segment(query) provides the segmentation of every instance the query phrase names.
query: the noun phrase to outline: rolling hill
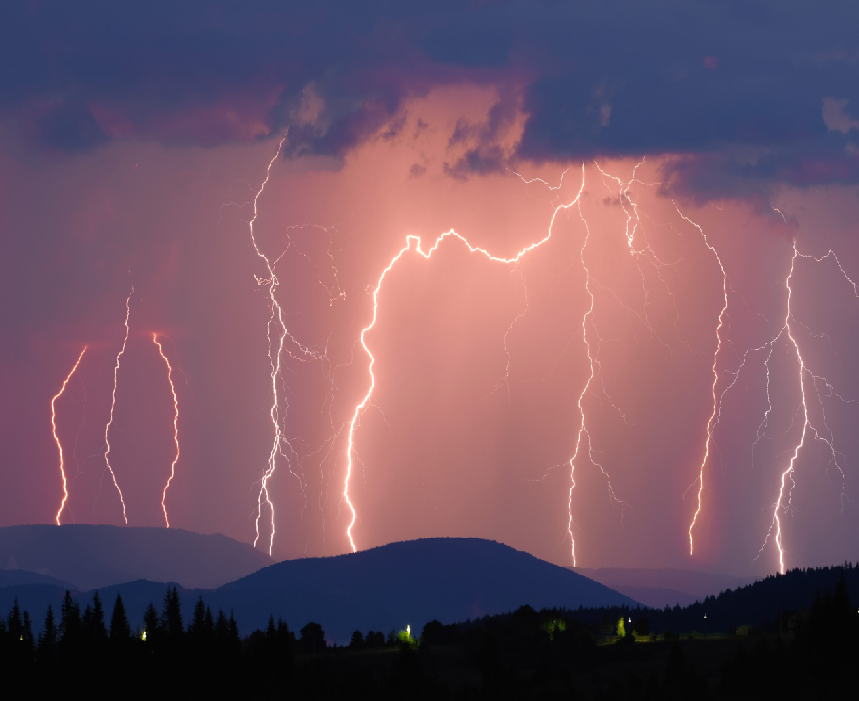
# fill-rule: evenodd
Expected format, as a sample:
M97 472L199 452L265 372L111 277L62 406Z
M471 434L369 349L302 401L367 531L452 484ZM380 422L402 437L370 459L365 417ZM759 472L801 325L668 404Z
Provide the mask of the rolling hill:
M578 568L574 570L585 576L620 592L650 607L657 608L676 605L687 606L697 601L703 601L706 597L716 595L725 590L744 586L755 581L755 577L742 577L669 568L621 568L612 567L594 569Z
M82 591L141 579L176 582L188 588L214 588L251 573L273 562L271 558L248 545L219 534L203 535L173 528L135 527L119 527L107 525L66 525L60 526L39 524L0 527L0 567L4 570L25 570L69 582Z
M475 538L433 538L394 543L353 554L285 561L226 585L206 596L215 606L234 609L241 626L264 627L270 612L282 617L291 625L301 625L310 620L321 623L329 638L344 643L355 629L387 632L410 624L417 633L432 618L447 623L513 610L526 603L535 608L552 607L570 608L635 604L633 600L583 576L497 542Z
M635 605L633 600L581 575L493 541L469 538L437 538L395 543L352 554L285 561L267 567L215 589L179 588L186 621L199 595L215 610L234 611L243 634L266 625L270 614L284 619L296 631L312 620L322 625L329 640L347 644L353 630L389 632L409 624L419 633L425 623L435 618L445 623L510 611L528 603L535 608ZM152 601L159 609L167 586L164 582L134 581L99 588L107 609L111 607L117 593L121 593L133 627L141 623L144 608ZM41 625L48 602L56 606L64 589L44 584L0 587L0 610L5 616L15 596L31 611L37 627ZM83 606L91 600L91 591L78 595Z

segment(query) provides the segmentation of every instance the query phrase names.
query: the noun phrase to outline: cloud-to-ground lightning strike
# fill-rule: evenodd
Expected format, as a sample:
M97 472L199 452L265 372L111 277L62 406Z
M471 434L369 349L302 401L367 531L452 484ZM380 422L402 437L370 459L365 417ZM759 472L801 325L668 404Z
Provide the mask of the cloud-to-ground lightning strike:
M111 450L109 440L109 429L113 422L116 397L117 381L120 364L120 360L126 349L129 335L130 299L134 292L134 288L132 284L131 290L126 300L125 334L122 346L116 358L114 370L114 380L109 418L105 428L105 451L104 456L106 468L110 473L115 487L119 495L122 508L124 523L128 524L126 508L122 492L119 486L113 469L110 464L109 455Z
M572 530L573 523L572 506L572 498L575 485L575 465L581 448L582 436L587 435L589 457L593 463L597 464L592 455L592 445L590 436L587 432L585 413L582 403L584 397L594 379L595 371L595 364L587 334L587 323L589 318L593 321L594 303L594 296L590 287L591 275L584 259L584 252L590 237L589 227L581 211L580 197L581 190L575 201L578 205L579 214L585 226L586 233L580 251L580 260L586 276L585 288L589 298L589 306L582 319L582 337L586 347L589 366L589 376L578 398L577 403L580 415L580 423L578 429L574 452L569 461L571 482L569 492L568 511L569 509L568 532L571 542L571 554L573 566L576 567L575 542ZM584 187L584 169L582 188ZM611 486L609 491L613 494ZM601 470L605 473L600 465Z
M264 496L270 515L270 525L271 529L269 555L272 551L275 532L275 518L274 509L268 489L268 481L275 472L277 455L281 444L281 431L279 413L278 384L283 347L288 332L283 317L283 311L276 298L275 293L278 283L274 269L268 258L258 247L254 233L254 224L258 215L258 201L270 178L272 166L280 155L286 135L280 141L277 151L268 165L265 177L253 201L253 216L249 222L250 238L256 255L264 262L268 272L269 295L271 306L271 314L267 330L269 359L271 367L272 401L270 412L274 435L267 467L263 475L259 492L255 525L256 534L253 545L256 546L260 536L259 521L262 515L262 502ZM276 352L272 357L271 325L276 316L280 328ZM258 283L264 282L258 278Z
M790 327L792 290L791 283L798 252L794 241L790 271L785 283L787 291L787 308L785 318L785 323L778 336L785 332L795 351L799 369L799 377L803 416L803 423L801 437L793 452L788 465L781 475L779 493L773 512L773 523L776 529L775 541L779 554L779 572L785 574L784 553L781 540L781 521L779 517L779 511L782 507L782 501L784 497L786 479L791 478L800 449L803 447L809 425L808 410L805 393L805 381L806 367L797 342ZM789 504L792 489L789 489L787 495Z
M465 237L452 230L443 233L436 238L432 246L426 251L422 250L420 237L415 235L406 235L406 245L398 251L382 272L372 292L373 308L371 323L360 332L360 343L370 360L369 366L370 386L367 392L355 408L349 425L347 451L347 465L343 496L351 512L351 519L346 531L353 553L357 551L352 532L357 519L357 512L349 496L349 489L353 463L355 431L360 417L368 405L375 387L375 376L374 372L375 358L366 343L366 334L375 327L378 316L378 296L384 279L394 266L408 251L412 250L425 259L429 259L444 239L451 237L460 240L471 253L479 253L490 260L508 265L517 263L524 255L546 243L551 238L554 223L559 211L571 208L580 201L585 185L583 163L582 170L582 184L574 200L567 204L558 205L554 210L546 236L522 249L511 258L504 258L493 255L483 248L472 246ZM572 551L574 560L575 547L573 542Z
M56 515L55 519L57 526L61 525L61 516L69 496L66 476L64 466L64 457L62 445L57 434L56 417L56 410L55 406L56 402L63 394L71 378L77 369L88 347L84 346L79 355L73 367L64 380L60 389L53 397L51 401L51 417L52 431L59 455L59 467L62 479L63 495L60 507Z
M785 573L784 551L780 511L790 509L792 491L794 484L793 477L800 450L804 447L809 430L814 438L826 444L830 452L831 460L842 474L842 485L845 478L844 470L839 462L832 432L826 422L823 400L817 383L822 383L829 395L843 402L849 402L838 394L826 378L813 372L806 363L791 325L792 321L805 326L793 318L791 304L793 293L792 281L797 259L804 258L819 262L830 257L834 259L842 275L854 289L854 295L859 296L856 285L843 268L837 257L831 250L825 255L820 257L799 253L796 241L792 241L793 252L790 269L784 283L787 294L787 306L784 321L776 336L762 346L752 351L769 350L765 363L766 370L768 407L758 430L758 441L764 434L772 406L769 400L770 372L769 362L774 344L785 336L793 349L798 367L802 417L802 430L799 441L794 447L786 468L781 472L778 496L773 509L773 517L766 536L758 553L759 557L774 530L774 541L779 554L779 572ZM828 435L821 435L821 431L813 424L809 414L809 403L806 392L808 378L815 389L822 412L823 427ZM737 372L741 371L746 358Z
M712 253L719 266L722 276L722 287L723 305L719 313L716 331L716 348L713 358L712 371L713 379L711 387L712 401L711 413L706 426L706 437L703 457L698 472L698 483L697 506L688 530L689 536L690 555L694 554L694 546L693 531L702 507L702 499L704 484L704 470L709 459L714 427L719 411L719 397L717 390L719 380L718 363L723 344L722 332L725 324L725 318L728 307L728 277L718 252L712 245L702 227L687 217L677 208L678 214L686 221L698 229L706 246Z
M175 475L175 468L180 456L180 449L178 437L178 419L179 415L178 402L176 391L172 377L172 367L170 362L163 350L162 345L158 338L157 334L153 333L153 342L158 348L159 354L164 361L167 367L167 377L173 399L174 409L173 427L174 432L175 455L171 465L171 471L163 490L161 503L166 527L170 527L166 506L166 495L170 485Z
M268 277L256 278L257 284L268 285L271 312L267 328L268 350L271 370L272 402L269 414L271 419L274 434L267 466L262 477L257 503L254 548L260 539L259 521L262 516L264 500L270 515L269 555L272 553L275 534L275 515L268 484L276 469L277 456L281 455L289 462L290 456L282 451L284 444L294 453L282 429L278 383L282 375L282 359L287 339L293 343L305 358L299 358L287 350L290 357L300 360L319 360L323 355L304 345L291 335L286 324L283 309L275 296L279 283L275 270L276 264L286 251L272 262L259 247L255 236L254 225L258 216L258 202L270 179L272 167L280 155L287 136L285 135L280 141L276 152L268 164L265 177L253 200L253 215L248 223L250 238L255 254L265 265ZM275 321L278 328L275 350L272 351L271 327ZM342 291L332 298L333 290L326 287L329 292L329 303L345 295ZM290 473L297 478L304 494L304 485L302 477L290 468Z
M329 449L323 458L323 463L329 458L340 432L331 422L332 434L315 450L302 456L286 434L284 425L289 409L283 374L288 367L284 362L284 352L290 359L302 362L320 361L323 366L323 375L330 385L324 404L329 405L329 419L335 384L333 374L336 369L328 356L328 341L322 349L302 344L288 329L283 308L275 295L280 284L276 271L277 265L294 247L289 231L311 227L328 235L329 241L325 254L329 260L333 278L333 283L325 283L317 267L317 280L327 293L329 307L337 301L346 299L346 292L341 287L338 270L334 261L332 230L337 227L309 223L285 226L287 245L276 257L269 257L259 246L256 236L255 225L259 215L259 201L270 180L272 169L283 149L288 135L284 135L280 140L276 151L267 166L265 176L252 201L253 215L247 223L253 252L265 266L266 273L262 276L255 275L256 285L268 287L267 300L270 312L267 328L268 353L270 369L271 397L269 413L273 434L269 457L260 482L255 515L255 529L254 548L261 538L260 521L266 508L270 521L269 552L271 556L275 535L275 514L269 483L276 470L279 455L285 460L289 473L297 480L306 505L307 499L302 465L305 458ZM295 254L304 258L316 268L309 254L297 250ZM221 206L244 206L235 201ZM289 346L294 346L297 352L293 352Z

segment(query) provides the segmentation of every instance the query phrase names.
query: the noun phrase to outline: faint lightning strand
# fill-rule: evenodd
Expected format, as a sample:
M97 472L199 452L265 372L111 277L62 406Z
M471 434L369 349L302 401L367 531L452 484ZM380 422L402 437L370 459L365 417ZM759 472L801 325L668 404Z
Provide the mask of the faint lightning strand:
M120 498L125 525L129 524L128 523L124 499L113 469L110 464L109 457L110 452L109 433L109 429L112 424L114 416L118 372L120 365L120 360L125 351L129 335L130 299L134 292L133 284L126 301L125 334L122 346L117 356L114 371L114 380L109 420L106 425L105 432L105 443L106 449L104 455L106 466L111 475L112 479Z
M485 249L471 245L467 239L452 229L438 236L431 247L426 252L422 249L420 236L406 235L406 244L391 260L380 276L373 291L373 313L371 323L360 332L360 343L370 360L369 366L370 386L364 397L355 407L349 427L347 451L347 466L343 496L353 516L346 531L353 552L357 551L352 533L358 515L349 495L349 486L353 467L354 443L355 432L360 416L367 406L375 388L375 376L374 372L375 358L366 343L366 333L374 328L378 317L378 296L384 279L394 266L408 251L413 250L425 259L429 259L445 238L451 237L460 240L466 246L470 253L480 253L490 260L508 265L517 263L524 255L546 243L551 238L554 223L559 211L569 209L580 201L584 188L584 164L582 164L582 184L574 200L567 204L558 205L554 210L546 236L520 250L515 256L508 258L494 256Z
M82 358L87 349L85 345L73 367L64 380L60 389L53 397L51 401L51 415L52 433L58 449L59 457L59 466L62 479L63 493L63 498L55 519L57 525L61 525L61 516L68 499L68 488L66 476L64 468L64 458L62 446L57 433L55 403L63 394L71 378L80 364Z
M173 399L174 409L174 416L173 423L174 433L175 455L171 465L171 472L162 492L162 499L161 503L165 521L166 527L170 528L166 505L166 497L167 491L175 474L175 470L180 454L180 449L178 437L178 419L179 415L178 400L172 377L172 367L167 357L164 353L161 342L158 339L157 334L153 334L153 342L158 348L159 354L166 364L168 372L167 375Z
M278 386L277 377L280 372L281 358L285 339L288 332L283 317L282 309L276 299L275 292L278 283L272 264L259 248L254 235L254 224L258 215L258 200L270 179L271 169L281 152L286 135L280 141L277 151L267 166L266 176L254 198L253 205L253 216L249 222L249 229L251 241L257 256L264 261L269 275L268 280L271 305L271 316L267 328L269 356L271 366L272 402L270 414L274 432L274 436L267 467L262 478L258 499L258 505L255 525L256 533L253 545L256 546L260 536L259 529L259 521L262 514L263 495L269 510L271 530L269 553L271 555L275 531L275 514L268 488L268 481L275 472L277 456L281 441L281 433L279 415ZM271 322L277 316L281 329L278 340L277 351L273 358L271 347Z
M291 351L287 350L288 355L295 359L305 361L319 359L319 354L302 344L290 334L285 321L283 309L277 300L275 292L279 284L275 269L275 265L260 249L255 238L254 225L258 216L258 201L270 179L272 167L280 155L287 136L285 135L280 141L276 152L268 164L265 177L253 201L253 216L249 222L250 239L256 254L265 264L268 274L267 278L256 278L258 284L268 284L271 313L267 327L268 349L271 371L272 401L270 412L274 435L268 462L261 481L256 514L254 548L260 539L259 522L262 515L264 499L270 515L270 531L269 554L272 555L275 532L275 513L269 490L268 483L275 471L278 453L286 458L290 474L297 478L304 494L304 485L300 475L292 470L289 458L283 451L282 445L286 440L281 425L278 379L282 374L282 357L286 340L290 339L306 358L293 355ZM280 329L277 340L276 351L272 352L271 325L276 320Z
M712 400L712 407L710 416L707 423L707 433L703 458L699 468L698 480L699 486L697 500L697 507L689 527L690 556L694 551L693 531L702 507L702 498L704 483L704 470L709 457L714 425L719 412L719 396L716 391L719 379L719 375L717 366L720 352L723 344L722 331L728 306L728 278L720 257L717 251L710 243L702 227L684 215L675 204L675 208L682 219L696 227L699 231L707 248L712 252L721 270L723 286L723 305L719 315L716 331L717 346L714 354L712 367L713 379L711 388Z

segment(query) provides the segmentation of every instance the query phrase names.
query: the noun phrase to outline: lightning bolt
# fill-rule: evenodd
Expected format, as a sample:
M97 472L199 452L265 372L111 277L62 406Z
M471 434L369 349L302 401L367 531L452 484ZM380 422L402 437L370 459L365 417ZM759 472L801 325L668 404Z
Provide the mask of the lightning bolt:
M360 343L370 361L368 370L370 377L370 386L363 398L355 407L349 427L347 449L347 466L344 484L343 497L351 512L351 519L346 531L353 553L357 551L352 532L357 519L357 512L349 494L349 489L355 453L354 444L355 432L362 414L369 404L375 387L375 358L366 343L366 334L375 327L378 317L378 298L384 279L402 257L408 252L413 250L424 259L428 260L446 238L455 238L462 242L470 253L477 253L492 261L507 265L514 265L520 261L522 257L550 240L555 220L559 211L569 209L580 202L585 183L583 163L582 168L582 184L574 200L567 204L558 205L554 210L546 236L522 249L512 257L506 258L493 255L484 248L472 246L467 239L452 229L439 235L429 249L424 252L420 237L415 235L406 235L406 245L396 253L382 272L373 290L373 311L371 323L360 332ZM574 560L575 545L573 541L572 551ZM577 448L581 438L581 429L577 443Z
M580 260L586 276L585 288L589 298L590 305L582 318L582 337L586 348L589 365L589 377L578 398L577 402L580 418L574 452L569 461L571 485L569 491L568 509L569 513L568 532L571 542L571 555L574 568L576 566L575 541L572 529L573 523L572 501L573 491L575 487L575 465L580 452L583 435L587 435L589 460L605 474L605 470L595 460L592 453L592 444L590 436L587 432L585 412L582 402L594 379L595 373L595 363L587 333L587 324L589 317L593 325L593 318L595 297L590 287L591 275L584 258L584 252L590 237L590 230L581 210L580 198L581 190L575 201L578 205L579 214L585 226L586 234L580 250ZM582 190L584 186L584 167L583 177ZM609 483L610 493L614 494Z
M716 331L716 349L713 356L712 371L713 379L711 387L712 403L711 413L706 426L706 437L703 457L698 470L698 482L697 507L688 530L689 535L690 555L694 553L694 546L693 531L702 508L702 497L704 485L704 470L709 459L714 427L720 409L719 396L716 391L719 380L718 364L719 356L723 346L723 338L722 333L725 323L725 318L728 307L728 277L718 252L710 243L708 238L702 227L684 215L675 204L675 208L682 219L697 228L706 246L712 253L720 269L722 276L723 305L719 313Z
M109 455L111 450L109 440L109 429L113 422L115 405L118 372L120 365L120 360L125 351L129 335L130 299L134 292L133 284L126 301L125 335L121 349L117 355L114 370L114 380L109 420L106 425L105 430L105 444L106 448L104 456L106 468L110 473L121 502L125 525L129 524L128 523L125 504L122 492L119 486L113 469L110 464Z
M250 238L256 255L264 262L268 272L269 295L271 306L271 315L267 327L269 357L271 368L272 402L270 413L274 434L272 447L270 453L267 467L263 475L258 496L257 514L255 524L256 534L253 545L256 546L260 536L259 521L262 515L262 502L264 498L269 510L271 530L269 554L271 554L275 532L275 514L268 488L268 481L276 470L276 458L280 448L282 435L280 426L279 413L278 384L277 379L281 369L281 357L288 331L283 318L283 311L276 298L275 293L278 283L272 264L263 252L258 247L254 233L254 224L258 215L258 201L270 178L271 169L281 152L286 136L280 141L277 151L268 165L265 178L254 198L253 205L253 216L249 222ZM276 353L272 357L271 325L276 316L280 329ZM265 281L257 279L258 284Z
M64 468L64 458L63 449L57 433L55 403L63 394L71 378L74 374L81 362L83 356L87 350L87 346L84 346L73 367L64 380L60 389L53 397L51 401L51 420L53 437L56 443L59 455L59 467L62 479L63 492L63 496L60 507L56 515L55 520L58 527L61 523L61 516L69 496L66 476Z
M842 506L844 497L843 489L845 474L838 458L839 453L835 450L833 433L827 424L819 383L824 386L828 396L833 396L843 402L849 401L836 392L827 379L811 370L803 357L791 325L792 321L805 326L792 317L791 303L793 292L792 281L797 258L809 259L818 263L832 256L843 276L854 289L854 295L859 296L856 285L846 272L834 252L830 250L825 256L817 257L800 253L794 240L792 244L793 253L789 273L785 281L787 293L787 307L784 323L776 336L758 350L770 347L766 362L768 407L758 431L758 441L762 436L761 430L765 430L771 408L769 397L770 373L769 361L773 345L785 335L795 354L799 372L799 381L802 411L802 430L799 442L795 446L787 466L781 474L778 495L773 512L773 518L762 546L758 553L759 557L774 531L774 541L779 554L779 572L785 573L784 552L780 512L790 509L792 492L794 485L793 476L800 451L805 444L807 435L811 433L815 439L825 444L829 450L832 463L837 467L842 477ZM809 415L809 404L806 392L808 381L815 390L822 413L822 427L827 431L825 436L812 422Z
M781 522L779 515L785 493L786 479L792 476L797 458L800 450L804 444L809 424L808 417L808 409L805 392L805 383L806 367L797 342L790 327L792 290L791 281L795 267L795 263L798 253L795 241L794 240L790 271L785 283L787 291L787 307L784 325L778 336L785 332L795 351L799 369L799 377L803 416L803 424L800 441L796 446L787 467L781 474L779 494L773 513L773 523L776 529L775 541L779 554L779 572L785 574L784 557L781 536ZM789 505L792 489L789 489L787 495ZM767 364L768 374L770 368Z
M173 423L174 433L175 455L171 465L171 472L163 490L161 504L164 515L166 527L170 527L166 506L166 494L171 482L175 475L175 468L180 455L180 449L178 437L178 421L179 413L177 396L174 384L172 378L172 367L168 359L163 350L162 345L159 341L157 334L153 333L153 342L158 348L159 354L164 361L167 367L167 375L173 399L174 409L174 416Z
M272 262L259 247L255 236L254 225L258 217L258 202L270 179L272 167L280 155L287 136L286 134L280 141L276 152L268 164L265 177L253 200L253 215L248 223L250 238L255 254L266 265L267 277L256 277L257 284L268 286L271 313L267 327L268 351L271 370L272 403L269 412L273 429L273 438L267 466L261 480L256 512L254 548L260 539L259 521L262 516L264 500L270 516L270 531L269 554L272 553L275 534L275 513L268 484L276 469L277 456L281 455L289 462L294 450L285 436L281 427L279 381L282 376L282 358L287 339L297 347L303 357L296 356L289 349L285 350L291 358L302 361L321 360L324 356L301 343L291 335L285 322L283 309L275 295L279 283L275 270L277 262L285 255L286 250ZM335 270L335 287L329 289L329 303L346 295L341 290L334 296L334 290L339 288ZM290 465L289 472L298 480L304 495L304 485L300 475L293 471ZM272 325L278 327L276 343L272 344ZM291 453L282 452L285 444ZM329 244L328 255L332 258Z

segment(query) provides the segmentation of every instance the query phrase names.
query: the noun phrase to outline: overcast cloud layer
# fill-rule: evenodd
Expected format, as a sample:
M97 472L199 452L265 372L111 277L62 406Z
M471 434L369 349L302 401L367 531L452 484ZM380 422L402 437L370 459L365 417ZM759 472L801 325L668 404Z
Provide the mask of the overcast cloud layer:
M342 155L375 133L395 115L406 97L424 95L431 87L465 81L505 86L502 99L516 103L528 115L521 138L510 158L557 162L598 155L674 154L681 157L668 168L666 187L719 196L775 181L801 185L856 181L859 176L859 53L855 40L859 9L855 2L648 2L559 3L529 2L360 2L150 2L133 7L120 3L6 2L0 10L0 102L7 141L20 135L30 147L67 151L91 149L112 140L139 139L178 144L214 145L263 138L292 127L288 154ZM484 173L502 165L493 143L497 131L487 130L485 140L456 171Z

